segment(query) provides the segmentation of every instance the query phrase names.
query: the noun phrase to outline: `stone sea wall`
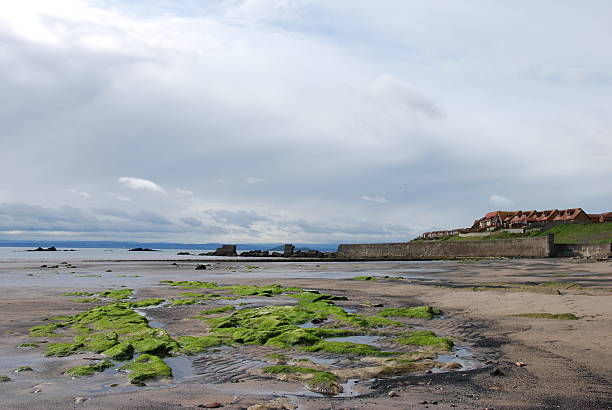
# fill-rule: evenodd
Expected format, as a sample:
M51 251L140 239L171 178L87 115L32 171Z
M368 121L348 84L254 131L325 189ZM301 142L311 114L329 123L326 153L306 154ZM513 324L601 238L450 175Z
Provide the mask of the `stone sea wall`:
M435 241L399 243L365 244L343 244L339 245L337 257L341 259L386 259L409 260L447 258L492 257L545 258L555 255L555 247L552 234L547 236L528 238L495 240L459 241Z
M594 244L590 245L574 244L559 244L555 245L555 257L579 257L584 258L607 259L611 254L612 246L609 242L605 244Z

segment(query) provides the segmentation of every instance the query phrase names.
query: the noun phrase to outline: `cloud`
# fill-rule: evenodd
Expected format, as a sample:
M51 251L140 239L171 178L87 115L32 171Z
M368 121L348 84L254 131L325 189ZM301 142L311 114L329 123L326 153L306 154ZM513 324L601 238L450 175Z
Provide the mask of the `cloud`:
M176 192L179 194L189 196L194 196L194 193L192 191L184 189L178 188L177 187Z
M249 184L256 184L265 182L265 179L258 177L250 177L246 179L246 182Z
M166 194L165 190L154 182L146 179L131 177L120 177L118 180L119 183L128 188L140 190L146 190L160 193L165 195Z
M78 195L88 199L93 198L93 195L90 193L72 188L72 189L68 190L72 193L76 195Z
M389 202L387 198L380 196L376 196L372 197L363 195L362 198L364 200L377 203L385 203Z
M190 241L207 236L226 241L268 238L288 240L401 241L418 231L468 225L492 203L487 201L493 191L539 209L581 207L590 212L607 211L612 199L608 181L612 170L612 57L604 40L612 35L610 2L596 1L585 7L569 2L532 2L528 8L519 2L457 1L441 7L432 2L392 0L377 3L360 0L277 0L183 1L60 0L53 2L23 0L6 7L0 15L0 85L4 105L0 111L1 173L12 177L3 179L0 202L22 203L58 211L54 231L87 232L110 236L169 237ZM50 224L14 210L6 226ZM85 188L96 197L84 202L66 191L66 187ZM142 212L166 216L170 224L147 222ZM176 189L206 192L205 198L179 193ZM122 183L118 189L117 176L147 176ZM121 208L125 215L98 210ZM382 203L373 216L370 207Z
M115 199L124 202L132 202L132 199L128 197L122 196L111 192L111 193L108 194Z
M490 202L496 205L504 205L502 206L509 205L513 205L514 201L511 199L501 195L499 195L494 194L489 197L489 202Z

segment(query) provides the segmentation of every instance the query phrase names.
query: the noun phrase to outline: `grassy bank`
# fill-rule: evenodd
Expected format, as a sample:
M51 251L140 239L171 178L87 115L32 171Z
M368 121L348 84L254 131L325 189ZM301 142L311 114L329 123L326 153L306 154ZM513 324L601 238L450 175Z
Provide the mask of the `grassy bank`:
M518 233L500 232L487 236L461 237L458 235L440 238L441 241L462 241L511 239L533 237L544 236L542 235L553 234L557 244L587 244L612 243L612 223L593 223L591 224L570 224L558 225L543 232L535 231L527 233ZM415 240L421 242L425 240Z

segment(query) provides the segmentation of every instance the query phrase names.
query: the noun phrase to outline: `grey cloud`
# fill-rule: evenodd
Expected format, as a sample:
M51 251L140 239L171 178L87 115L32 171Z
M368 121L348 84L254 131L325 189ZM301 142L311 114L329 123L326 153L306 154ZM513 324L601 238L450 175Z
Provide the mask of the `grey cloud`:
M610 37L610 25L600 18L609 14L610 6L596 1L589 8L551 2L504 5L478 0L472 8L460 1L441 8L425 2L393 0L382 5L362 0L175 2L163 0L128 2L101 0L81 4L108 7L103 19L69 14L56 7L39 23L58 39L56 44L14 31L0 18L2 104L0 110L2 200L45 206L3 204L0 222L6 228L109 232L119 235L169 235L187 240L213 234L222 239L274 236L322 240L396 240L432 226L464 225L488 209L490 193L509 198L520 208L553 208L581 206L594 212L608 210L612 193L604 189L612 169L612 84L604 78L612 62L600 39ZM197 195L158 195L117 186L118 177L144 176L172 193L187 187ZM73 187L95 196L90 202L70 194ZM361 197L388 199L383 207ZM266 183L245 184L251 175ZM92 38L109 42L110 46L96 46ZM516 21L525 21L520 32L513 28Z

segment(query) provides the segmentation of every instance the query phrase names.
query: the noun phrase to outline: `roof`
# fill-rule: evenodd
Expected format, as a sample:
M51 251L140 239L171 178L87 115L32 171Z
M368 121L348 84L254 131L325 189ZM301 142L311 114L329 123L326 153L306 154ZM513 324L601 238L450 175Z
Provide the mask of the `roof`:
M579 214L585 212L580 208L571 208L569 209L559 210L557 214L554 218L553 220L557 221L562 220L573 220L578 217Z

